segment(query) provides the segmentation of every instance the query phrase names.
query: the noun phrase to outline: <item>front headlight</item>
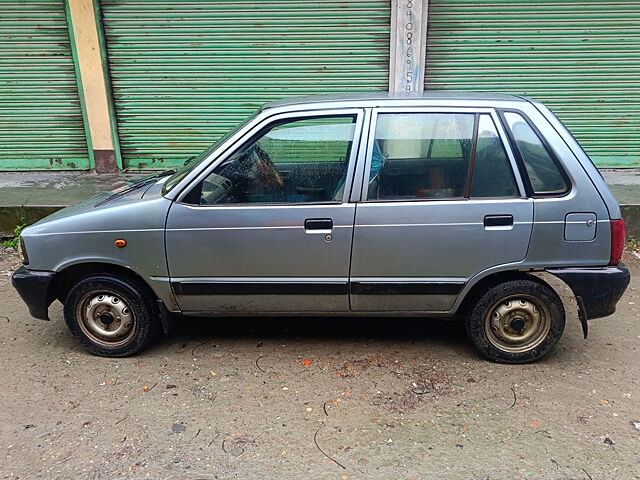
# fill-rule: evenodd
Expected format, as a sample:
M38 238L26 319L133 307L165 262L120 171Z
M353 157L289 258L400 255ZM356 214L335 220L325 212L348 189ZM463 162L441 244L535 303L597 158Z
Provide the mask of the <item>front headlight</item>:
M21 260L24 265L28 265L29 261L26 249L23 238L21 237L20 237L18 245L18 252L20 256Z

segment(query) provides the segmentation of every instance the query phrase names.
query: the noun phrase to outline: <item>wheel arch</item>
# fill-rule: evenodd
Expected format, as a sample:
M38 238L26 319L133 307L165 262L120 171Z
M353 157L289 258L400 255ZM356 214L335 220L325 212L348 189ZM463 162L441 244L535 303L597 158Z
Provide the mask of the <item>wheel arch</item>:
M65 267L56 273L49 291L49 296L52 301L56 299L63 303L74 284L83 278L95 274L109 274L132 281L149 292L156 300L158 297L146 280L132 268L113 263L96 261L88 262L76 263Z
M529 272L518 270L506 270L492 273L478 279L464 290L458 300L457 304L454 308L455 314L465 314L471 306L473 306L480 296L489 289L499 284L514 280L530 280L543 284L555 291L557 290L542 278Z

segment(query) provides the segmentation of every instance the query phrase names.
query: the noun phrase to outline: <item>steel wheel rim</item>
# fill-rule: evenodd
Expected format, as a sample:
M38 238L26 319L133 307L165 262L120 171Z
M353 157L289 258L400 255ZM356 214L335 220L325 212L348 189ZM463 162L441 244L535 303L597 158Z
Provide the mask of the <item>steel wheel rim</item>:
M136 330L137 322L133 311L128 303L120 295L106 290L98 292L94 291L84 295L78 304L76 314L80 328L84 334L94 342L107 347L116 347L127 343L133 336Z
M511 353L520 353L532 350L540 345L546 338L551 328L551 314L545 303L536 298L528 295L513 295L502 299L492 305L485 317L484 325L486 335L491 344L501 350Z

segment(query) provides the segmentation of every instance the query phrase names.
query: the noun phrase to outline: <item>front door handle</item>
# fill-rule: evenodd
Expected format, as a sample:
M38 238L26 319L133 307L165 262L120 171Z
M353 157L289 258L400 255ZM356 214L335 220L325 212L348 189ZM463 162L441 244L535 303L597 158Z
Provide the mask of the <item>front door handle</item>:
M513 226L513 215L488 215L484 217L484 227L498 227Z
M326 218L313 218L311 219L306 219L304 223L305 232L310 233L330 233L333 227L333 223L332 219Z

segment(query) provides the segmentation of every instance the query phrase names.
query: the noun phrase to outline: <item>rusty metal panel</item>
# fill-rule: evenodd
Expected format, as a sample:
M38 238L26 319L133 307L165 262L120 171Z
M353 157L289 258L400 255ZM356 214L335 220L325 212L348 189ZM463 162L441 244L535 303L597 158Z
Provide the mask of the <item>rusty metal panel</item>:
M200 152L257 108L266 102L287 96L354 91L388 90L390 0L257 0L252 2L217 0L101 0L101 6L122 155L127 168L162 168L181 165L187 158Z
M0 170L66 169L89 169L89 156L86 139L63 0L36 0L32 1L0 1Z
M527 95L543 102L552 109L572 132L598 166L640 166L640 0L595 1L563 0L430 0L427 47L426 88L494 91Z

